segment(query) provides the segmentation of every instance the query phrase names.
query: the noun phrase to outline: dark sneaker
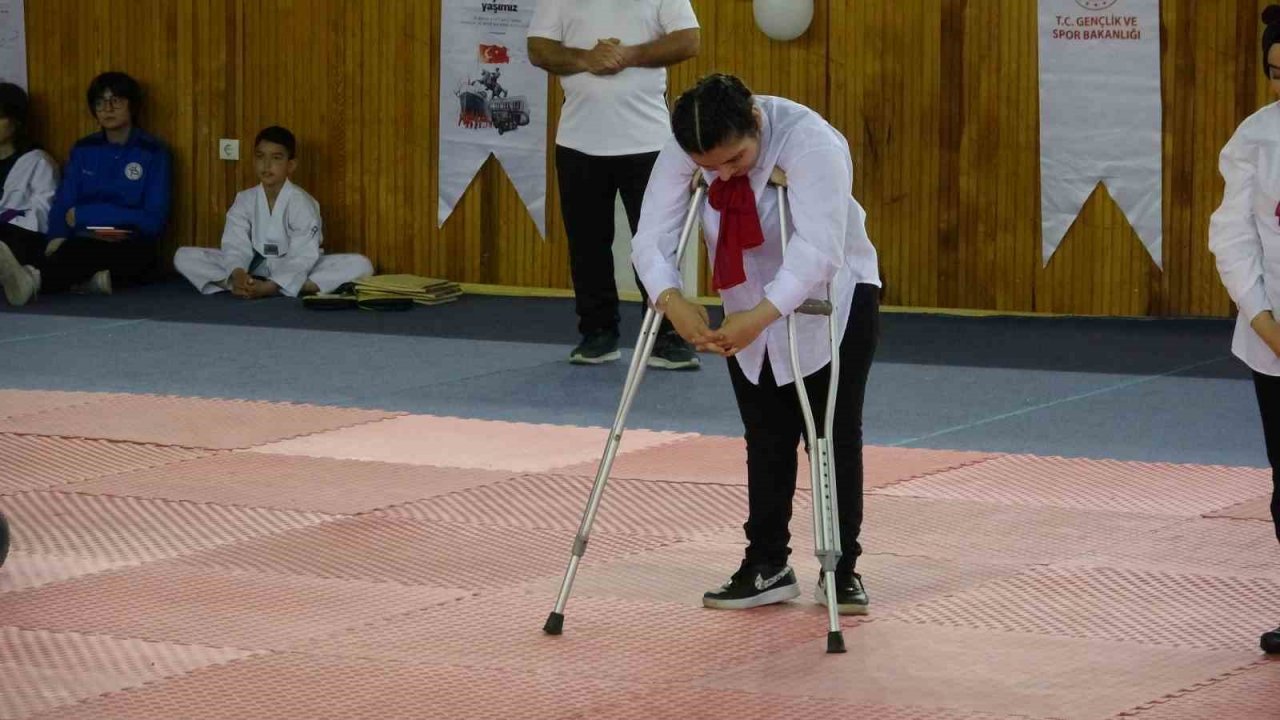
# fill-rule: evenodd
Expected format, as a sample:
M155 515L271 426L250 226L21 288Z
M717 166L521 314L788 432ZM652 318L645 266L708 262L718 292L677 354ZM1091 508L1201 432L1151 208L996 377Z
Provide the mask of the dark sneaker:
M1260 645L1262 650L1268 654L1280 654L1280 628L1263 633L1260 639Z
M703 597L704 607L719 609L744 609L782 602L798 597L800 592L794 572L789 566L749 566L745 564L723 585L717 590L706 592Z
M618 348L618 333L606 331L586 335L581 343L570 353L569 362L576 364L600 364L617 360L621 357Z
M675 332L661 333L656 339L654 348L647 362L648 366L656 368L671 370L697 370L700 366L700 361L693 347L689 344Z
M836 574L836 600L838 613L844 615L864 615L868 613L869 599L859 574L855 573L843 578ZM825 574L820 576L815 589L815 601L823 607L827 607L827 598L825 588Z

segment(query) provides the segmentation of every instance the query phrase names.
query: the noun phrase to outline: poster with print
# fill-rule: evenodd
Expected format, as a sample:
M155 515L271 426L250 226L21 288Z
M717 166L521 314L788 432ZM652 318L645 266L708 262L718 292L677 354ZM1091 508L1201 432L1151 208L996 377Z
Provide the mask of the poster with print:
M1046 266L1097 184L1103 183L1128 220L1157 266L1162 266L1162 120L1159 0L1039 0L1039 69L1042 236L1042 258Z
M526 47L528 29L537 0L509 0L503 3L478 0L442 0L439 117L438 224L442 226L489 155L493 153L511 179L540 233L545 236L547 104L547 73L529 63Z
M28 75L24 0L0 0L0 82L11 82L26 89L28 85Z

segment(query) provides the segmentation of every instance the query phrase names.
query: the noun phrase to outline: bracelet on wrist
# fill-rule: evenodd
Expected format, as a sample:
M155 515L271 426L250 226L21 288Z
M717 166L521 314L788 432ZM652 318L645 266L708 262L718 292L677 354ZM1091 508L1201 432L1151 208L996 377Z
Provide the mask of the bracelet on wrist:
M675 288L669 288L660 294L655 305L657 309L665 313L672 297L680 292Z

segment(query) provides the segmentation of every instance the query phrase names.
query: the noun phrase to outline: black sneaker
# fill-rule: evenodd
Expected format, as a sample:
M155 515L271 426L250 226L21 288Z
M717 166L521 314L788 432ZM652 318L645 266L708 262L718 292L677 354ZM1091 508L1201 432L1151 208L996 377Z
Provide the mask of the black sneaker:
M1280 654L1280 628L1263 633L1260 639L1260 645L1262 650L1268 654Z
M868 613L869 599L862 582L860 574L854 573L847 577L836 576L836 600L838 613L844 615L864 615ZM820 576L815 589L815 601L823 607L827 607L827 598L825 588L825 574Z
M697 370L700 366L700 361L693 347L675 332L661 333L656 339L654 348L647 362L648 366L656 368L671 370Z
M582 341L570 354L569 361L574 364L585 364L594 365L614 361L620 359L620 353L618 349L618 333L609 331L602 331L585 335Z
M717 590L706 592L703 597L704 607L719 609L744 609L782 602L798 597L800 592L795 575L790 566L749 566L745 564L723 585Z

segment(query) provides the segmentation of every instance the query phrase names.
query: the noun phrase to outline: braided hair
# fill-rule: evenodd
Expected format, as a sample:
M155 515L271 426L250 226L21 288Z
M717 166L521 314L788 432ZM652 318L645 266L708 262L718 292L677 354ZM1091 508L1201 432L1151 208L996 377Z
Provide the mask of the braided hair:
M704 77L677 99L672 112L672 127L674 136L682 149L688 154L703 154L723 144L758 133L758 125L753 110L752 93L740 79L732 75L716 73Z

